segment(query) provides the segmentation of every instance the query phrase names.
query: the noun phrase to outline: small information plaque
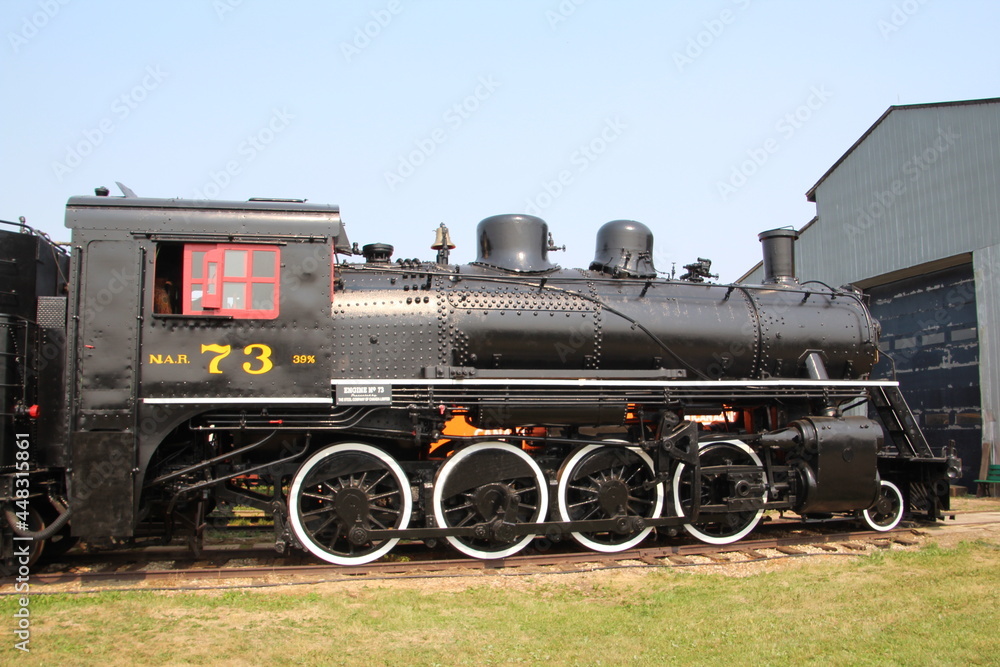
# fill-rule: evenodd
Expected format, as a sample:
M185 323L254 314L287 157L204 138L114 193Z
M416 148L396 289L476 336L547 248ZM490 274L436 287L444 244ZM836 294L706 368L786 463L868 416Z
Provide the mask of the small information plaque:
M336 384L336 405L391 405L392 396L391 385L386 383L367 383L363 384Z

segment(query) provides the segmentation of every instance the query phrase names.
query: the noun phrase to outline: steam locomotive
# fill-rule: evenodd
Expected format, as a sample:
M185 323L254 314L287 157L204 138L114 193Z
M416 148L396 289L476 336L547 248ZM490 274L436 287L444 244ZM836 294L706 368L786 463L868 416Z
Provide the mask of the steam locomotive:
M688 534L707 543L726 544L747 536L770 510L810 517L852 516L877 530L890 530L908 512L935 520L946 508L956 462L950 451L932 452L893 380L873 380L879 331L859 291L797 281L794 265L794 230L762 232L765 278L762 285L706 283L703 261L680 280L660 276L653 263L653 234L638 221L612 220L597 233L595 258L587 269L564 270L549 259L555 247L545 221L529 215L498 215L478 223L476 261L451 265L448 229L438 227L436 262L393 258L391 244L351 245L337 207L274 198L234 202L109 196L104 187L93 196L70 198L65 211L73 242L64 248L20 223L0 232L0 368L3 427L0 431L0 553L7 564L65 550L82 538L92 545L186 538L197 549L209 517L236 505L260 509L273 517L275 549L300 548L331 564L360 565L384 556L400 541L446 542L470 558L496 559L517 553L538 538L574 540L586 549L612 553L636 546L652 534Z

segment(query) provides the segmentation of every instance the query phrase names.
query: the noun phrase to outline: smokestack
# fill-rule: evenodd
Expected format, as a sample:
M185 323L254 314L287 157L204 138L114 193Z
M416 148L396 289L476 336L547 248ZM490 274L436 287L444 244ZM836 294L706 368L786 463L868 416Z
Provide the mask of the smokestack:
M798 280L795 273L794 244L800 233L792 229L782 228L761 232L758 237L762 244L764 277L763 284L768 285L798 285Z

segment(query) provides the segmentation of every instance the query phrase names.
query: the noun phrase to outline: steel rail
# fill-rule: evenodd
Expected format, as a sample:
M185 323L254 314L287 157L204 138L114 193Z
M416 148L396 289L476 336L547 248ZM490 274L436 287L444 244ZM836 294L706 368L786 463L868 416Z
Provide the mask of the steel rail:
M384 560L357 566L344 566L302 561L310 558L306 555L280 556L262 545L251 548L208 547L198 560L181 547L157 546L128 550L71 554L65 560L67 567L84 567L92 563L104 569L92 571L32 572L33 593L45 593L48 586L76 583L85 585L112 582L123 584L152 581L168 582L167 590L192 589L191 582L231 582L227 588L414 578L474 576L474 572L508 576L566 573L632 567L678 567L771 560L779 558L825 555L858 555L871 546L888 549L893 543L912 547L929 534L924 528L933 528L942 524L917 523L885 532L867 530L822 532L836 526L779 519L757 530L808 530L807 534L781 535L742 540L728 545L713 545L694 541L638 548L610 554L591 551L560 551L561 545L576 546L567 540L555 546L552 553L513 556L492 560L464 558L397 560ZM962 528L998 524L996 519L947 524L943 528ZM0 579L0 597L15 595L12 578ZM213 563L258 559L269 562L263 565L230 566ZM180 568L150 570L141 569L157 561L171 561ZM110 590L102 585L91 589L50 591L54 593L88 593ZM821 553L804 552L801 547L820 547ZM405 544L395 550L396 558L405 554ZM211 563L206 567L185 566L196 562ZM949 516L975 514L970 512L948 512ZM778 551L781 556L768 556L762 551ZM692 561L692 557L706 557L707 563ZM130 588L121 590L151 590L147 588ZM220 587L199 585L193 588Z
M463 558L399 561L379 561L358 566L342 566L323 563L293 564L278 562L264 565L189 567L170 569L142 570L141 558L153 563L164 559L169 552L144 551L140 553L114 552L121 556L131 556L122 569L82 572L33 573L30 578L33 586L73 583L206 580L255 579L277 575L284 578L306 575L336 575L345 579L363 580L366 576L420 574L456 570L495 571L594 563L605 564L639 561L645 565L679 565L685 563L670 559L705 556L718 563L729 558L719 558L719 554L745 554L752 560L761 560L760 551L824 544L868 542L895 542L908 545L915 544L913 528L898 528L889 532L857 531L775 537L741 541L727 545L692 543L631 549L611 554L591 551L577 551L545 554L517 555L500 559L486 560ZM226 549L207 549L199 561L207 562L254 558L278 561L295 559L267 554L265 549L238 550ZM115 565L109 558L100 559L101 554L94 554L100 564ZM193 559L188 555L175 561L182 564ZM0 588L0 596L6 592Z

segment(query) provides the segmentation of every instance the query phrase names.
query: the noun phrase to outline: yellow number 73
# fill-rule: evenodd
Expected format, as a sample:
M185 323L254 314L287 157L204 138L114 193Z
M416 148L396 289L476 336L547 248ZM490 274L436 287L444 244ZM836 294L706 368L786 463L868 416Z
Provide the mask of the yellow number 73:
M249 361L242 364L243 370L249 374L265 374L274 367L271 360L272 350L269 346L262 344L252 344L245 347L243 351L245 355L251 356L258 352L254 358L261 365L257 368L253 368L253 363ZM224 370L220 368L221 361L231 354L232 345L201 344L201 353L210 352L217 354L209 363L208 370L210 374L222 374Z

